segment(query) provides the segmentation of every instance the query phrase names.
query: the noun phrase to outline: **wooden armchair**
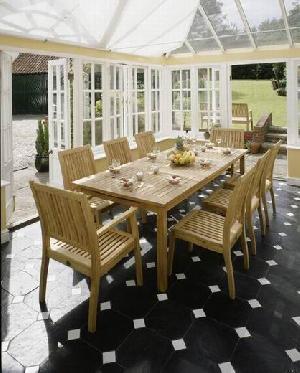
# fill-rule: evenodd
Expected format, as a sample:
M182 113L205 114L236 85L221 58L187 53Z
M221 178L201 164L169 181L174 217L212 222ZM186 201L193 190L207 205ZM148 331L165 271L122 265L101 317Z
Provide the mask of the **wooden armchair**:
M253 122L252 111L248 109L248 105L245 103L232 103L232 123L235 124L235 123L240 124L245 124L247 132L248 130L249 132L249 126L250 124L250 129L253 130Z
M84 177L92 175L96 173L96 171L93 154L90 145L86 145L84 146L75 148L62 151L58 153L58 156L61 168L63 179L64 188L68 190L76 190L76 187L73 183L73 181L80 179ZM113 202L96 197L88 196L88 199L90 206L94 212L97 223L100 224L101 220L99 217L99 213L103 211L109 210L115 203Z
M246 239L244 222L245 216L245 209L246 197L254 174L254 170L252 170L240 178L230 198L227 210L225 217L205 210L193 210L183 218L180 222L176 224L171 234L170 240L168 261L169 273L172 274L172 265L174 254L176 237L190 243L190 248L194 244L199 246L222 254L225 262L227 275L230 298L235 299L235 286L231 256L231 251L236 241L240 238L242 248L244 255L244 268L249 269L249 257Z
M243 149L244 147L244 131L243 129L221 128L214 128L212 131L211 138L211 142L216 143L217 138L220 138L222 142L221 142L220 146L225 147L236 148Z
M251 184L249 190L246 201L246 213L245 217L247 234L251 240L251 244L252 254L256 255L256 240L253 225L253 215L256 210L258 210L260 220L261 234L265 236L265 220L262 209L261 184L262 176L270 155L270 151L268 151L262 158L258 160L256 164L253 168L254 172L254 176ZM226 215L230 199L235 191L228 189L223 189L221 186L205 199L202 204L203 208L209 211L224 215Z
M153 148L155 144L155 139L152 131L146 131L148 132L143 132L135 134L135 139L137 144L137 148L139 153L139 156L140 158L145 157L148 153L152 152Z
M136 208L131 208L104 226L97 230L86 194L54 188L31 181L30 184L39 214L43 239L43 249L40 276L39 301L44 303L45 297L49 258L58 261L89 277L91 282L88 317L88 332L95 332L100 279L104 275L129 253L133 251L135 256L137 284L142 285L143 281L138 229L135 214ZM116 228L119 223L128 219L131 226L131 233L124 232Z
M107 141L103 143L108 165L111 164L111 163L113 159L118 160L121 164L125 164L131 162L132 162L132 157L128 141L126 137L121 137L123 138L114 139L116 140Z

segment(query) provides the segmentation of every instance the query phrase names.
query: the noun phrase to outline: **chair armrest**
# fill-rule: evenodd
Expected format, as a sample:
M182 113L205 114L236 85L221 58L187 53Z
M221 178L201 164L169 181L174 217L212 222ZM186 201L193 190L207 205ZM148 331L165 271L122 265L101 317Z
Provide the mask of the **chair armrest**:
M104 226L96 230L97 235L101 235L105 233L107 231L111 229L119 224L125 220L127 220L131 218L136 213L137 209L138 208L132 207L121 214L115 218L110 222Z

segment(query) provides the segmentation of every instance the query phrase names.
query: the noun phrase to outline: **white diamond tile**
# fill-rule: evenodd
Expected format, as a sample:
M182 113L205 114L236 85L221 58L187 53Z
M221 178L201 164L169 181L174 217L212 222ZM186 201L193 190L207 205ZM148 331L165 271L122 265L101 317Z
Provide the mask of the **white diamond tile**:
M273 247L277 250L282 250L283 249L282 246L278 245L274 245Z
M135 286L136 286L135 280L127 280L126 282L126 286L130 287Z
M291 226L292 224L288 222L284 222L284 225L287 226Z
M157 294L157 297L159 301L164 301L168 299L167 294L163 293L159 293L161 294Z
M290 205L293 209L297 209L298 207L298 205L292 204L294 205Z
M257 280L259 281L261 285L265 285L270 284L270 281L265 278L261 278Z
M72 288L72 295L81 295L81 290L82 292L81 288Z
M205 192L210 194L211 193L214 191L210 189L206 189L208 190L205 190Z
M155 262L149 262L146 264L147 268L155 268L155 264L156 266Z
M200 262L201 260L199 256L194 256L190 258L193 260L191 261L196 262Z
M26 367L25 372L26 373L38 373L39 371L39 366L29 366L31 367Z
M191 206L195 206L195 202L194 201L190 201L189 204Z
M240 338L244 338L249 337L252 335L249 332L246 327L240 327L235 329L237 334L239 337Z
M234 369L230 362L225 362L218 364L218 365L221 371L221 373L235 373Z
M114 281L113 277L110 275L106 275L106 281L110 284Z
M233 252L235 253L234 254L237 256L243 256L243 252L238 250Z
M223 268L223 271L227 273L227 270L225 266L221 267Z
M1 348L2 352L3 352L7 351L9 343L9 341L8 341L3 342L2 340L1 344Z
M204 194L199 194L198 197L201 198L205 198L207 196Z
M180 208L179 213L183 214L187 212L183 209L181 209Z
M300 327L300 316L296 316L298 317L292 317L292 318Z
M283 232L279 232L278 235L282 237L286 237L287 235L287 234Z
M132 257L125 262L124 263L124 267L127 269L134 265L135 261L135 259L136 258Z
M221 291L218 285L212 285L210 286L209 287L209 288L211 291L213 293Z
M38 320L45 320L49 319L50 313L48 312L40 312L38 316Z
M276 188L277 191L281 191L283 189L281 188Z
M300 197L294 197L294 200L299 201L300 201Z
M68 340L75 340L80 338L80 329L72 329L74 330L69 330L68 333Z
M203 309L194 309L193 311L195 318L201 318L206 317L206 315Z
M175 274L175 275L177 279L177 280L181 280L186 279L186 277L184 273L177 273L179 274Z
M172 340L172 344L175 350L178 351L176 350L181 350L186 349L186 347L185 343L183 339L179 339L177 340Z
M270 266L275 266L279 264L275 261L273 260L267 260L266 263Z
M13 304L22 303L24 299L24 296L20 295L16 296L15 296L12 301Z
M111 308L111 302L109 301L105 301L107 302L102 302L100 305L100 310L102 311L106 310L110 310Z
M292 362L296 362L300 361L300 353L295 347L294 349L288 350L285 351L289 357L292 361Z
M251 242L251 239L248 237L246 237L246 241L249 242Z
M57 347L60 348L64 346L59 342L57 342Z
M286 215L291 217L294 216L294 213L289 212L289 213L286 214Z
M145 324L144 319L135 319L133 320L134 324L134 329L137 329L145 327Z
M54 275L50 275L47 277L47 281L50 282L54 282L56 278L56 276Z
M6 259L13 259L15 255L13 254L7 254L6 257Z
M261 306L261 305L257 299L252 299L247 302L250 304L251 308L260 308Z
M114 363L116 362L116 355L115 351L110 351L108 352L103 352L102 356L103 358L103 364Z
M281 186L285 186L286 184L287 183L281 182L277 183Z

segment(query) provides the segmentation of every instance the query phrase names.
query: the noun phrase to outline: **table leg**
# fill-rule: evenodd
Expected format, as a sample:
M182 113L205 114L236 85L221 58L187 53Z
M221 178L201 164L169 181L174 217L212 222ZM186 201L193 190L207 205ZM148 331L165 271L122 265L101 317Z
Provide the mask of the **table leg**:
M245 156L243 155L240 159L240 173L243 175L245 172Z
M157 284L159 292L165 292L167 289L167 282L168 278L167 273L167 233L168 235L167 226L167 211L161 209L157 214Z

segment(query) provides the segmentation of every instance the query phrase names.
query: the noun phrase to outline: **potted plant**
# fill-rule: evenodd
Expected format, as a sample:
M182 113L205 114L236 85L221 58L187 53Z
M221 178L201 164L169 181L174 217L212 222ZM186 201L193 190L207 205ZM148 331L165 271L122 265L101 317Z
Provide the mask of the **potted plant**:
M49 154L48 133L48 123L46 119L43 119L38 121L37 137L35 143L36 152L35 159L35 167L38 172L48 172L49 170Z
M262 144L258 142L254 139L256 138L254 137L250 140L246 141L245 145L248 150L251 154L255 154L259 153L261 145Z

